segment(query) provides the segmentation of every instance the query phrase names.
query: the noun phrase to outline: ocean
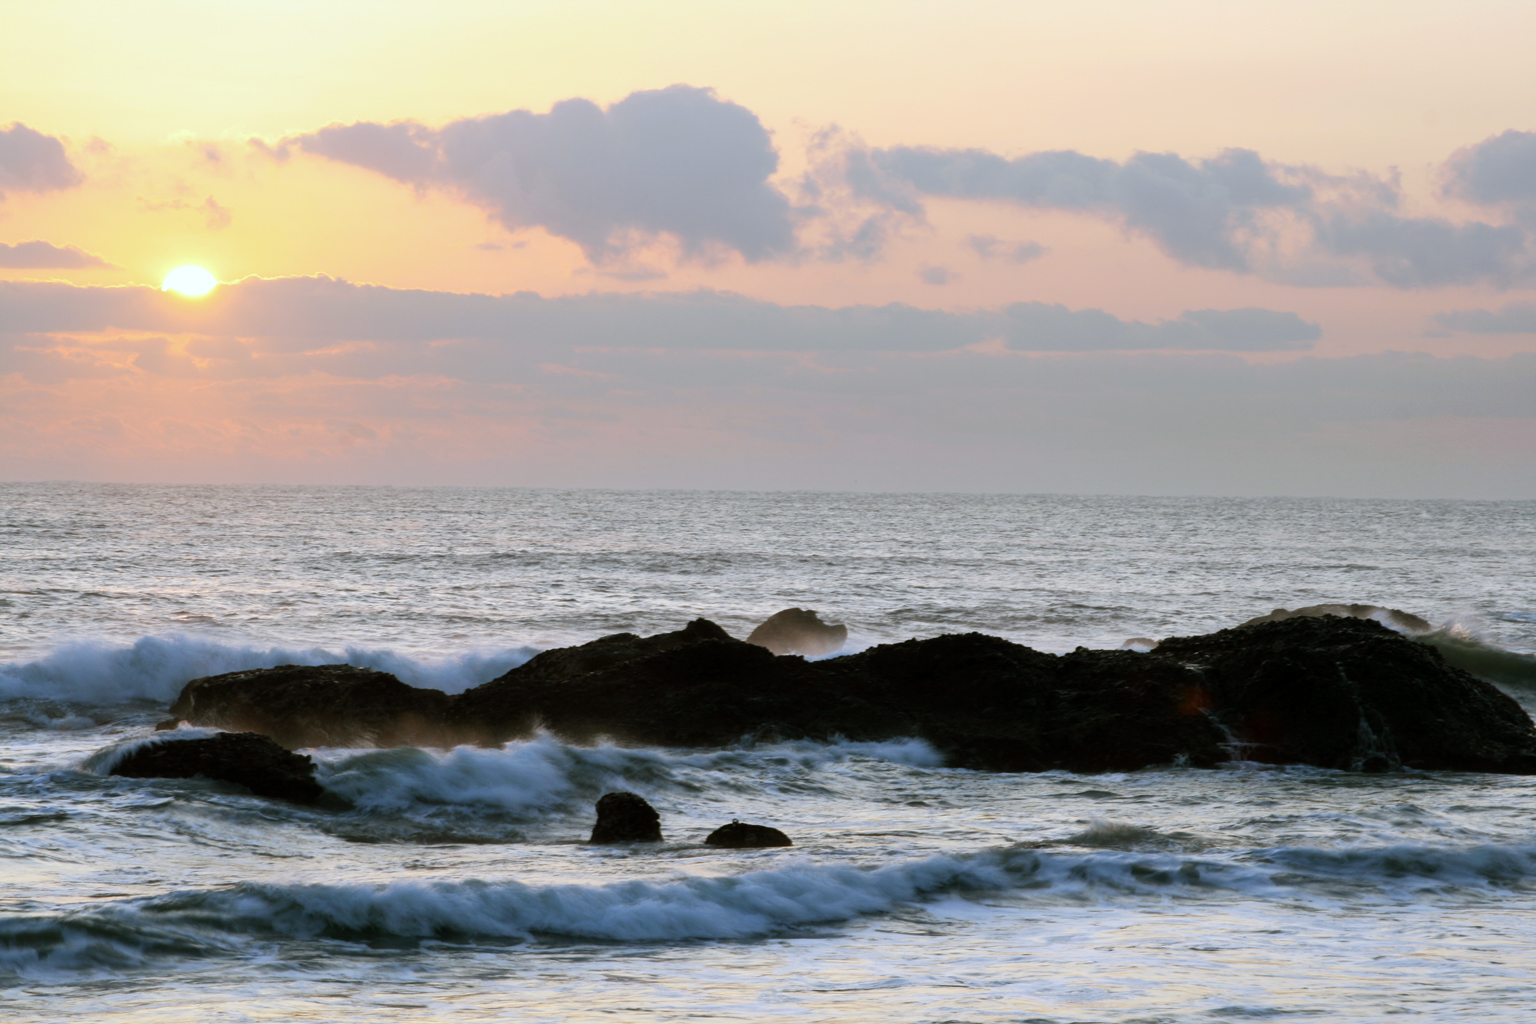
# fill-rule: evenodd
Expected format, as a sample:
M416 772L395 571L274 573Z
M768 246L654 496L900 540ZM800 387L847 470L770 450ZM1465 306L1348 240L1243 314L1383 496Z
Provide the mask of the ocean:
M144 740L189 678L244 668L346 661L457 694L542 651L622 631L651 635L706 616L740 637L780 608L807 607L849 627L849 648L974 629L1053 653L1215 631L1279 608L1352 601L1413 613L1432 625L1425 635L1536 709L1536 502L60 484L0 484L0 1013L6 1021L790 1021L909 1022L1530 1021L1536 1006L1536 778L1465 773L1358 773L1233 761L1214 771L1171 766L1121 774L999 774L951 768L923 741L739 744L722 750L576 746L545 736L496 748L311 750L333 806L292 806L211 781L109 777L114 752ZM661 812L664 843L588 847L595 799L614 788L639 792ZM777 826L795 840L787 849L723 851L702 844L707 832L734 819Z

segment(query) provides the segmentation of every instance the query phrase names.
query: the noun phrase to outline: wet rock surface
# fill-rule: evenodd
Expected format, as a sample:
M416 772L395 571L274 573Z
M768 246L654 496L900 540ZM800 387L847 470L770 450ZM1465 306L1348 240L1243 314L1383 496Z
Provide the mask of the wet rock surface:
M658 812L643 798L631 792L620 791L605 794L596 803L597 820L589 839L591 844L607 844L625 842L663 842Z
M315 766L310 757L289 751L268 737L249 732L227 733L195 739L168 739L138 747L116 764L108 774L136 778L191 778L200 776L245 786L256 795L310 804L319 799L324 790L314 778Z
M786 847L794 845L789 837L779 829L768 826L734 821L713 831L704 841L706 845L736 849Z
M456 698L406 687L391 676L338 666L233 673L190 683L171 711L194 723L261 730L287 745L344 742L347 735L365 736L369 745L507 741L544 729L572 743L608 738L631 744L695 747L724 746L746 740L921 737L937 747L951 766L999 771L1120 771L1173 762L1205 767L1237 758L1360 770L1402 767L1536 773L1536 728L1517 703L1493 686L1445 663L1435 649L1408 639L1365 617L1301 616L1250 624L1206 636L1163 640L1150 652L1082 649L1059 657L975 632L881 645L859 653L813 663L732 638L716 624L700 618L681 630L646 638L624 633L542 655Z

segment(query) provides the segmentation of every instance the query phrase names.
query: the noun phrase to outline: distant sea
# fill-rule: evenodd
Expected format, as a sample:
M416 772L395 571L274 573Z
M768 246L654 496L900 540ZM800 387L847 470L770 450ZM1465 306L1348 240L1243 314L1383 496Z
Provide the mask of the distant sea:
M547 736L490 749L313 750L323 784L351 809L291 807L209 780L132 780L103 774L117 745L142 741L189 678L250 667L342 662L388 670L410 684L462 692L548 649L622 631L651 634L706 616L739 637L780 608L806 607L849 627L849 648L974 629L1051 652L1215 631L1280 608L1349 601L1410 612L1433 626L1422 639L1467 654L1528 708L1536 707L1536 502L0 484L0 1018L9 1021L752 1021L991 1022L1530 1021L1536 998L1536 779L1463 773L1366 774L1232 762L1215 771L1169 766L1120 775L996 774L950 768L923 742L741 744L722 750L571 746ZM640 793L662 813L664 844L588 848L595 798L620 787ZM790 849L721 853L701 838L732 818L778 826L795 840Z

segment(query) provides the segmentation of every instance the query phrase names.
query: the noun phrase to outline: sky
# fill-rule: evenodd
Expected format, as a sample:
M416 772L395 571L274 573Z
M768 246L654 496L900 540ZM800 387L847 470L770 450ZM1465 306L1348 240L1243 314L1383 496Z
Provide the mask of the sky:
M1529 58L1536 4L1521 2L946 2L290 2L0 2L0 480L1496 498L1536 498L1536 75ZM160 289L168 271L203 266L221 283L202 298Z

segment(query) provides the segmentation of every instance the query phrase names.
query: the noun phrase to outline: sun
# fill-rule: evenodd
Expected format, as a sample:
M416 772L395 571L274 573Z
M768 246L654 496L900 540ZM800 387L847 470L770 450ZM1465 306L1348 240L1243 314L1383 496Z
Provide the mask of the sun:
M162 284L162 291L174 291L190 297L197 297L205 295L213 289L218 283L212 273L202 267L191 265L184 265L171 270L165 277Z

